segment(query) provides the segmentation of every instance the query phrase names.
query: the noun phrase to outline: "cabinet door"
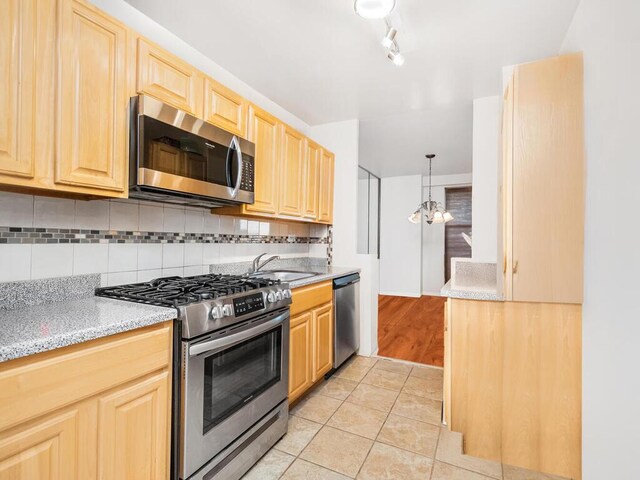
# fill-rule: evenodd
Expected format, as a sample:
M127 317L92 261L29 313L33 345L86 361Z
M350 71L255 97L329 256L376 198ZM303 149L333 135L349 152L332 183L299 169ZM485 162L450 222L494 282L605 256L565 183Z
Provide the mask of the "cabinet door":
M0 480L55 480L78 479L77 464L80 459L77 451L79 418L77 410L72 410L62 413L57 413L35 423L28 423L26 427L21 426L8 433L0 434Z
M307 140L305 160L305 179L304 202L304 209L303 216L314 220L318 217L319 183L319 171L320 165L321 147L313 142Z
M312 366L312 327L313 317L312 312L308 311L294 317L290 320L290 348L289 371L289 402L294 401L308 389L313 383Z
M329 304L313 310L313 382L319 379L333 367L333 324L332 305Z
M236 93L210 78L206 78L205 83L204 108L204 119L208 122L220 127L232 133L242 137L246 137L246 128L247 106L245 99Z
M285 126L283 130L282 151L282 159L280 173L280 192L279 213L286 215L301 217L302 213L302 195L304 187L303 177L304 171L304 139L302 135L289 127Z
M515 71L513 132L512 265L512 301L560 303L583 303L584 186L583 68L581 54L570 54L518 66Z
M99 400L99 419L100 431L98 443L98 478L105 480L131 478L152 480L168 478L168 455L170 439L169 405L170 375L166 370L152 376L139 380L132 384L128 384L102 396Z
M503 292L505 300L512 300L512 216L513 200L512 191L513 185L512 181L513 151L513 112L514 90L513 78L511 78L505 91L503 103L502 130L502 158L500 163L499 188L500 214L498 218L499 225L498 230L502 234L498 241L498 265L502 272L498 277L498 289Z
M450 306L451 302L447 300L444 306L444 364L443 407L443 424L449 426L451 423L451 327Z
M280 131L279 123L277 119L263 110L251 105L249 109L249 138L255 145L256 151L255 155L254 204L244 206L247 211L273 214L277 213L279 185L278 179Z
M148 94L164 102L198 117L202 117L203 113L202 103L203 83L203 75L192 66L175 56L148 41L143 38L139 38L137 48L137 89L138 93Z
M123 192L126 186L126 175L128 164L128 146L127 41L128 31L125 27L91 6L76 0L61 0L58 19L59 59L59 82L57 90L57 106L56 129L57 147L55 165L55 183Z
M319 202L318 221L331 224L333 220L333 208L334 186L334 155L331 153L323 149L320 161L319 197Z
M0 76L1 80L0 91L0 174L30 178L34 178L36 104L34 97L36 73L35 51L37 30L36 10L38 6L36 0L7 0L3 5L3 13L0 17Z

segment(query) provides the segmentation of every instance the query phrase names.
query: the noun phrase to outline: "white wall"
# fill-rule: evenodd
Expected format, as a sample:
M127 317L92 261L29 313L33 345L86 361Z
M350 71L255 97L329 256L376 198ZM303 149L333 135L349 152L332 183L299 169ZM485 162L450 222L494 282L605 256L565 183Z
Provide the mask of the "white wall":
M413 175L412 176L390 177L381 179L380 247L380 290L382 294L388 295L411 296L417 297L421 295L421 225L409 222L408 217L422 201L422 175Z
M90 0L90 2L130 27L138 33L153 41L168 51L178 56L259 106L306 134L309 127L306 123L260 93L203 54L123 0Z
M473 103L473 176L472 202L473 236L472 259L478 262L496 262L497 255L498 173L500 120L502 103L499 96L492 96L475 99Z
M359 120L350 120L311 127L308 133L310 137L332 150L335 156L334 213L333 236L333 265L338 266L356 267L361 269L360 308L361 325L360 340L360 354L369 355L377 352L378 278L378 260L375 255L358 255L357 250L357 196L359 153Z
M640 441L640 347L640 306L638 302L640 263L638 236L638 207L640 203L638 139L640 132L640 3L636 0L581 0L562 48L562 52L584 51L584 59L587 178L585 240L585 298L583 308L583 478L587 480L640 478L640 463L637 458Z
M445 282L444 256L445 252L445 228L443 224L435 224L429 225L423 221L422 252L422 295L439 295L441 289ZM457 175L432 176L432 199L445 204L445 187L458 187L471 185L472 179L472 174L461 174ZM428 186L423 186L423 200L428 200ZM423 177L423 185L428 185L428 177ZM474 220L474 232L475 230L475 218Z

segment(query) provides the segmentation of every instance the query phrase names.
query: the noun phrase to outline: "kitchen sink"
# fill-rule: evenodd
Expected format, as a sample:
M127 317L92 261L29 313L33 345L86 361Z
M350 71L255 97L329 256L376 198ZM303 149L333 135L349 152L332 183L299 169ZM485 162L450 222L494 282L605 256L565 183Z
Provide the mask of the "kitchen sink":
M321 274L317 272L304 272L292 270L265 270L254 273L250 275L252 277L279 280L283 282L290 282L303 279L312 277Z

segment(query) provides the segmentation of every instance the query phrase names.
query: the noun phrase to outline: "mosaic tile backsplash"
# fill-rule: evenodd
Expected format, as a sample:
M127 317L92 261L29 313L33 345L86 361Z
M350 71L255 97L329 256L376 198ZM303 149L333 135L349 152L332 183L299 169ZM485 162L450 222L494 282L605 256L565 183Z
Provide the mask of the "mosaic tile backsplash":
M87 201L44 197L0 192L0 282L25 280L96 273L101 274L102 285L137 282L168 275L194 275L208 272L211 264L247 261L261 253L276 254L284 258L307 257L330 259L331 245L331 229L326 226L277 221L262 221L211 214L209 210L133 200L101 200Z

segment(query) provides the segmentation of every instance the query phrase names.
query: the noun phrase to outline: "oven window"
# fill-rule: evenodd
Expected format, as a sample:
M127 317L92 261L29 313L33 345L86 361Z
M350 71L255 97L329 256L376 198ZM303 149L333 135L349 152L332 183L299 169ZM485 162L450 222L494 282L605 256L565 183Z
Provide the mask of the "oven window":
M281 380L281 369L282 327L275 329L236 345L216 354L212 355L204 360L204 389L203 434L244 406L249 401Z

